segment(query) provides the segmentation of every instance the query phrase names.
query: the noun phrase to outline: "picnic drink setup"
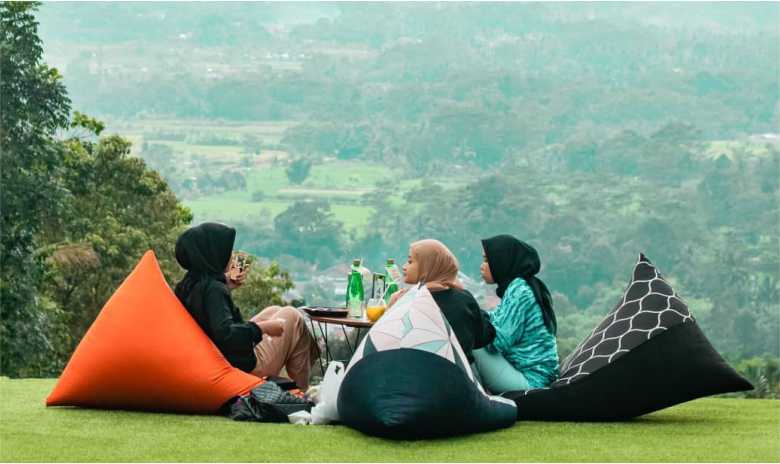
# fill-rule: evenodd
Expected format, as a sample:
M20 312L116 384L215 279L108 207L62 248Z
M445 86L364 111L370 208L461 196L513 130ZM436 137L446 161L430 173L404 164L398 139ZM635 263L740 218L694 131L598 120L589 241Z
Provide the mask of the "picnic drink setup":
M362 265L362 259L356 257L352 262L351 269L348 277L346 295L346 306L350 318L363 318L364 312L370 321L374 322L382 316L392 295L399 290L402 279L401 273L393 258L388 258L385 267L386 274L380 273L372 273ZM371 276L369 281L368 276Z
M348 279L346 297L346 305L350 317L357 318L361 318L363 315L363 305L365 296L363 284L363 278L360 271L361 265L361 259L354 259L352 263L351 271Z

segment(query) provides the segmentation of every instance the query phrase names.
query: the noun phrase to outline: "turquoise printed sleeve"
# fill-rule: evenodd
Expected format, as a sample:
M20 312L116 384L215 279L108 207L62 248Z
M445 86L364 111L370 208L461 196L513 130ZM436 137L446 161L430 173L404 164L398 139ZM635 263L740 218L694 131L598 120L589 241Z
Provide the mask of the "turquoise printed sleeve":
M522 291L528 287L515 286L508 290L497 309L491 315L491 319L496 331L496 336L493 342L494 348L501 353L508 353L522 339L526 325L525 321L528 311L534 305L535 301L532 291Z
M524 375L531 388L540 388L548 385L557 378L559 365L556 338L545 326L541 309L536 301L531 288L523 278L517 278L509 285L499 306L490 316L496 332L496 336L492 344L487 346L490 351L500 353L513 367Z

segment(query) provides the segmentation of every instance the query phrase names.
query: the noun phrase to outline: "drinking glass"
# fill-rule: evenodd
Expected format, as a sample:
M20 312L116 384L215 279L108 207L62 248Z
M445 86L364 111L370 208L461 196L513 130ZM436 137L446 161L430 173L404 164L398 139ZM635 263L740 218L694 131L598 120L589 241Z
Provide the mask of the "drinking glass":
M375 322L384 314L386 307L384 300L380 298L371 298L368 302L366 310L366 316L370 321Z

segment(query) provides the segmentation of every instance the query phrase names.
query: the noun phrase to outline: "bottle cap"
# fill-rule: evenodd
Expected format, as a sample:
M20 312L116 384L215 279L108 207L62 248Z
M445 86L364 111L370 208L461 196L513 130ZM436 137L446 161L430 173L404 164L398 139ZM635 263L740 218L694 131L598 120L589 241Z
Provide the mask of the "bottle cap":
M361 264L361 259L357 258L355 259L353 259L352 264L354 266L360 266Z
M388 258L387 261L387 265L393 265L395 262L393 258Z

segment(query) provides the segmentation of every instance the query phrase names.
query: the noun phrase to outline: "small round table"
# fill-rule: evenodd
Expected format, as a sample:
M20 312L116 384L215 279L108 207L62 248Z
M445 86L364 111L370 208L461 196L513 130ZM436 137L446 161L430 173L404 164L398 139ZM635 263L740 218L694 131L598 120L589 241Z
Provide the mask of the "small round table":
M316 334L314 327L314 323L316 322L321 336L325 343L325 364L323 364L322 357L319 356L321 370L324 376L326 364L333 360L329 345L327 325L331 324L340 326L344 334L345 340L351 357L355 350L360 339L362 329L370 329L374 323L363 316L362 318L353 318L348 316L342 317L315 315L307 312L311 323L312 332ZM354 343L351 343L345 327L356 329Z

